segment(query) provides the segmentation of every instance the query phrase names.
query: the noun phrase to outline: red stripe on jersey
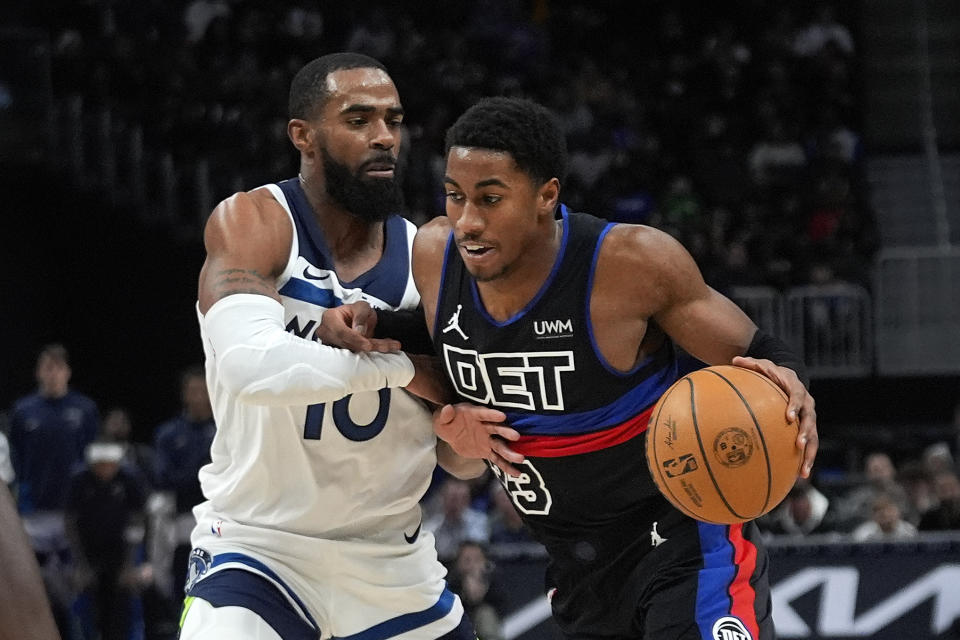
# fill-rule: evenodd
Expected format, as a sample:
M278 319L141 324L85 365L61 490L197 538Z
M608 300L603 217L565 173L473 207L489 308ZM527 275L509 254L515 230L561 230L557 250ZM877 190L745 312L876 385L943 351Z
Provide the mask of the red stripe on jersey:
M732 602L731 613L743 622L754 638L759 638L759 627L756 616L755 607L755 591L751 585L750 580L756 570L757 550L754 544L744 538L742 523L729 526L729 538L734 550L734 560L737 570L736 574L729 587L729 594Z
M654 407L652 406L640 414L614 427L591 433L565 436L523 435L516 441L508 443L511 449L525 456L540 457L560 457L585 453L605 449L627 441L646 430L651 415Z

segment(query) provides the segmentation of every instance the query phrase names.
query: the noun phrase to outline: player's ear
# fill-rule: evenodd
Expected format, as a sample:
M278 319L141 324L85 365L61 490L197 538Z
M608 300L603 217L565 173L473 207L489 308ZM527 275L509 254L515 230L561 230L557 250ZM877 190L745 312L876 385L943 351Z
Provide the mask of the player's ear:
M288 121L287 131L288 136L293 144L300 152L308 155L312 153L312 144L314 133L308 122L302 119L295 119Z
M559 181L555 176L540 186L537 196L538 204L538 208L552 216L555 210L559 199L560 185Z

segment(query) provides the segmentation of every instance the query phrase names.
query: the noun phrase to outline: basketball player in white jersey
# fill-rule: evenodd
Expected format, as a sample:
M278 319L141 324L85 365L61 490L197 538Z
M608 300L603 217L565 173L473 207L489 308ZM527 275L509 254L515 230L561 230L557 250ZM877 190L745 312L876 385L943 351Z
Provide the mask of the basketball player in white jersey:
M483 461L462 459L434 436L429 408L414 394L442 403L445 390L427 360L399 353L354 354L316 342L313 336L325 309L360 300L389 310L415 309L420 301L410 273L410 252L415 226L396 215L402 204L395 172L404 113L394 84L380 63L363 55L343 53L324 56L306 65L291 82L289 136L301 157L299 177L234 195L215 208L205 229L206 260L199 277L198 314L206 360L206 377L218 429L211 450L212 461L199 472L206 501L195 507L196 525L180 636L182 640L359 638L454 639L475 637L458 598L446 586L430 532L422 531L419 505L438 459L447 471L466 478L483 472ZM514 431L497 427L500 436L514 438ZM396 342L384 341L383 350L395 349Z

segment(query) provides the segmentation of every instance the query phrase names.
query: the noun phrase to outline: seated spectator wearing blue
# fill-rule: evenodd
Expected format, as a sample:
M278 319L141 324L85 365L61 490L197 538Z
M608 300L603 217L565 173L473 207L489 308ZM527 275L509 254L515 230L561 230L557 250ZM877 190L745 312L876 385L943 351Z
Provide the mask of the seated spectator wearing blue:
M173 554L173 593L168 595L176 601L183 595L179 592L185 582L188 560L191 548L189 535L195 523L191 509L204 500L198 475L200 468L210 461L210 447L216 430L203 369L196 366L187 368L181 375L181 390L182 412L177 416L158 426L155 432L154 447L157 490L170 492L175 503L175 515L172 523L176 547Z
M10 415L10 440L11 457L17 480L17 505L43 574L57 624L63 638L70 638L70 604L72 600L71 587L66 577L70 561L69 546L64 527L64 512L70 475L82 466L85 447L97 436L100 424L99 412L94 401L82 393L70 389L69 384L72 373L66 348L58 343L43 346L38 356L35 371L38 387L37 391L15 402Z
M140 582L141 570L136 563L144 531L143 513L145 494L142 485L135 475L121 465L124 454L124 444L96 440L86 448L87 467L73 476L69 483L66 510L66 526L73 548L75 581L91 611L85 625L86 637L104 640L124 640L130 636L134 607L133 597Z

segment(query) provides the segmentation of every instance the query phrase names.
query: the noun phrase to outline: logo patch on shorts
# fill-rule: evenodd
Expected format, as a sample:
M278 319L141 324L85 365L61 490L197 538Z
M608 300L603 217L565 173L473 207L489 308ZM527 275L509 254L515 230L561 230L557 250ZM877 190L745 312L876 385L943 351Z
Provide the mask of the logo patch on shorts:
M714 624L712 630L712 635L715 640L753 640L753 637L740 620L731 616L726 616L717 620Z
M184 588L185 593L188 593L196 583L207 571L212 563L212 556L206 551L200 548L194 548L191 554L188 563L188 570Z

